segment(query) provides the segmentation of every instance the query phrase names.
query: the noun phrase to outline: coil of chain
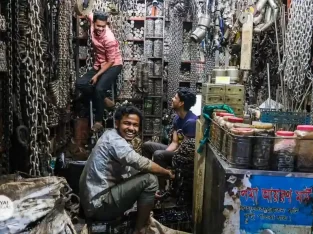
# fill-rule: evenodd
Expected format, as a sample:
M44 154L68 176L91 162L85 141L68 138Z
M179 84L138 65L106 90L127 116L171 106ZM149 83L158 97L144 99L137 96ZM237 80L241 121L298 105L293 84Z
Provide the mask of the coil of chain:
M72 77L72 66L73 66L71 57L71 50L72 50L71 46L72 34L71 29L72 21L69 13L72 9L72 4L70 0L66 0L59 3L58 16L58 79L54 81L51 85L53 89L53 93L55 93L56 103L57 107L61 109L65 109L69 102L69 97L71 86L69 78Z
M302 97L305 91L308 80L312 80L312 75L310 65L312 39L313 27L313 2L310 0L304 0L302 1L292 1L290 6L288 23L285 35L285 49L282 63L279 70L284 72L284 79L289 90L289 98L290 98L297 102L301 102Z
M0 166L0 174L8 174L10 171L10 162L9 164L10 156L11 141L10 139L13 132L13 64L12 57L13 53L12 49L13 39L12 40L13 32L12 27L13 23L12 14L12 2L13 1L9 0L7 6L7 13L6 17L7 29L7 61L8 67L7 71L8 77L4 80L3 99L3 119L4 133L3 140L4 152L0 158L1 161Z
M168 71L168 77L171 77L171 79L168 79L168 85L167 96L169 107L171 102L171 98L175 95L179 86L180 76L181 57L183 45L183 21L179 14L179 12L176 8L176 2L171 2L170 6L172 10L170 9L170 36L170 49L168 57L169 58Z

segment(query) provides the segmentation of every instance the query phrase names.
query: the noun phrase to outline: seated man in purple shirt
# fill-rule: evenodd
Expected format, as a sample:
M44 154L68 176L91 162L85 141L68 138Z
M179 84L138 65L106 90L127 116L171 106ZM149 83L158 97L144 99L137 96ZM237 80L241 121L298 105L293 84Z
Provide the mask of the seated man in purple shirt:
M171 165L173 156L178 149L182 141L186 138L195 138L196 124L198 117L190 111L191 107L195 105L196 101L196 95L187 88L183 87L178 90L176 94L172 99L172 107L176 113L173 123L174 130L170 145L166 145L154 142L145 142L142 147L142 153L144 156L149 158L161 166L165 168ZM159 185L161 191L165 188L165 181L159 180Z

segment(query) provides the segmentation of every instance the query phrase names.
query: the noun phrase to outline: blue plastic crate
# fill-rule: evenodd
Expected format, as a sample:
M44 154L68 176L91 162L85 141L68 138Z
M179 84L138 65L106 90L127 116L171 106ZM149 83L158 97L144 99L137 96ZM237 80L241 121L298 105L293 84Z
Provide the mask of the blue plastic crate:
M298 125L303 124L301 125L306 125L310 124L310 115L309 113L297 112L286 112L273 110L267 109L261 109L261 122L271 123L278 124L291 124Z

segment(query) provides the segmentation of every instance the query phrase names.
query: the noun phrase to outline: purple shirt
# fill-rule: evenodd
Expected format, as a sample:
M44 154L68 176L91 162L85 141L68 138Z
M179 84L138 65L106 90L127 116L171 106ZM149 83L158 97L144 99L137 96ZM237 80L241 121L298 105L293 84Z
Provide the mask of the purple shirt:
M185 136L189 138L195 138L196 126L196 122L198 118L195 114L190 111L186 114L186 115L184 119L181 119L177 114L175 117L173 121L174 130L177 132L179 143L183 140Z

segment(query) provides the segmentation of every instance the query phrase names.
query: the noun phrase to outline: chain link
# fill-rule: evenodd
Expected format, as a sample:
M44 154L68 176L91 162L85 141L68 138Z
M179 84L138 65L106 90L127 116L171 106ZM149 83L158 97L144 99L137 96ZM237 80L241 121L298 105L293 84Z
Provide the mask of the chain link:
M12 2L13 1L9 0L7 6L7 16L6 20L7 26L6 25L7 31L7 58L8 70L7 68L8 76L6 80L5 78L4 84L3 101L4 109L3 107L4 134L3 143L5 152L0 159L1 160L0 165L0 174L8 174L10 171L10 159L11 137L13 133L13 76L12 45L13 41L12 36L13 33L12 28L13 21L12 16Z
M170 12L170 30L169 28L170 34L170 51L168 56L169 60L168 69L168 77L170 77L170 79L168 79L168 87L167 92L168 106L170 106L172 97L174 96L177 91L178 86L179 88L180 75L181 57L183 45L183 19L180 17L173 10L171 11Z
M305 0L301 1L292 1L290 6L289 13L289 17L288 21L287 30L285 34L285 49L282 63L279 70L284 72L284 79L289 90L292 95L288 95L296 102L301 102L301 101L306 89L307 80L312 80L312 75L310 67L311 49L312 42L313 24L313 2L310 0Z

